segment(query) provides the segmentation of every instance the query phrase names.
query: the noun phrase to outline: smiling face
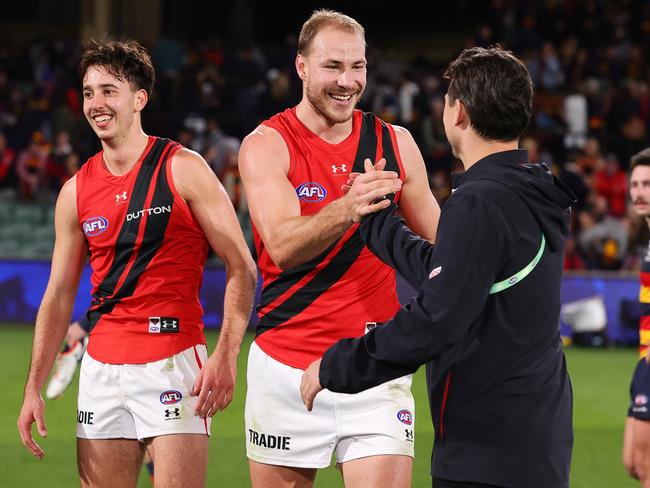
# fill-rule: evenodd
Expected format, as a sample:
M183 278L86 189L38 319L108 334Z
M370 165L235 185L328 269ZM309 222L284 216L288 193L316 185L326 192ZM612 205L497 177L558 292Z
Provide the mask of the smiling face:
M632 171L630 177L630 197L635 210L640 217L650 218L650 166L644 165L637 165Z
M83 79L83 111L89 123L101 141L110 141L119 138L125 138L133 129L140 130L139 112L143 109L147 101L147 92L143 89L135 90L128 81L118 79L102 66L90 66L87 70Z
M303 93L312 107L330 126L346 122L352 118L353 111L361 96L366 85L366 74L365 41L358 33L331 27L322 30L315 35L307 55L299 54L296 60L296 65L298 73L304 84Z

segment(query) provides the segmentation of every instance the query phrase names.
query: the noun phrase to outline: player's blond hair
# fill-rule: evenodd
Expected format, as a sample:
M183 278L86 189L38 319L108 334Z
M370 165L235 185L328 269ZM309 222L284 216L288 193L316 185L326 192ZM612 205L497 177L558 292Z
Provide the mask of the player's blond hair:
M359 34L365 43L365 31L362 25L357 21L351 17L336 11L325 9L319 9L314 11L310 17L303 25L301 29L298 41L298 53L304 56L308 55L313 40L320 31L327 28L334 28L348 32Z

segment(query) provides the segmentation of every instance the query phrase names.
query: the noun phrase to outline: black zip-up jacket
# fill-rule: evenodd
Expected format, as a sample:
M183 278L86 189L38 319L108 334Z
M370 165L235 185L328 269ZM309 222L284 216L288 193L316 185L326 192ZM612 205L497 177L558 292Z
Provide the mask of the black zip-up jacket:
M572 442L572 392L561 343L559 324L561 276L573 194L542 165L529 163L526 151L512 150L486 156L456 178L456 189L442 209L435 246L414 235L395 213L395 205L363 220L360 230L365 243L381 259L395 268L419 292L391 321L360 338L341 340L324 353L319 374L321 384L330 391L354 393L416 371L421 364L427 363L427 380L436 439L432 457L432 475L437 478L517 488L568 488ZM511 278L531 263L539 250L543 235L546 241L541 258L529 275L501 292L490 294L492 284Z

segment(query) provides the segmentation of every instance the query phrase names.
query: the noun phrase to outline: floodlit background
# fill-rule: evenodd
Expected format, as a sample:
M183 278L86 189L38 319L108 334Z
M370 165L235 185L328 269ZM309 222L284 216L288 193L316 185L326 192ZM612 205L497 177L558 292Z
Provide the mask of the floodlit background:
M61 399L46 403L50 438L42 442L47 457L39 463L22 448L15 426L29 359L33 320L48 277L53 240L53 207L59 188L100 145L83 117L77 65L83 41L107 33L137 39L151 50L157 72L155 92L142 116L146 132L172 138L202 154L228 190L249 243L253 237L236 163L240 142L260 121L298 102L302 90L293 65L299 28L316 7L331 7L357 18L367 30L368 85L359 107L411 130L425 159L431 189L441 205L450 194L450 172L461 170L446 142L441 118L445 85L441 72L464 47L501 43L526 62L536 86L534 117L521 144L534 160L543 160L578 195L565 262L563 330L575 394L575 437L572 487L630 487L638 485L627 478L620 457L629 382L638 353L638 269L650 232L628 207L626 170L631 155L650 145L650 95L648 88L650 61L650 1L522 1L396 2L364 0L353 2L301 2L140 0L132 2L121 0L23 0L2 6L0 17L0 365L0 386L6 399L0 411L0 487L76 486L74 428L76 381ZM245 355L243 351L236 400L213 423L208 486L248 486L243 427ZM417 405L415 487L430 486L429 459L433 438L422 371L414 383ZM213 256L205 275L202 295L211 346L221 321L224 272ZM74 313L81 314L89 302L89 270L85 270ZM338 473L332 467L318 475L317 487L342 486ZM409 290L401 285L401 297L408 298ZM144 475L140 486L149 485Z

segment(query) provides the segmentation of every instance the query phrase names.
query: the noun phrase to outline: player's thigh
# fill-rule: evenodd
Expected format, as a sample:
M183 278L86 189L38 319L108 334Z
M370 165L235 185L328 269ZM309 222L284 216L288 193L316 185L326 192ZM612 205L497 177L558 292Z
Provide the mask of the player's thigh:
M78 468L81 486L97 488L121 487L128 488L136 486L144 453L144 448L137 440L129 439L87 439L77 438L77 447Z
M312 470L326 467L331 464L332 453L337 442L337 431L332 400L333 394L326 390L316 397L313 410L308 413L300 397L300 383L303 371L281 363L265 354L255 342L250 347L247 374L247 389L245 411L245 427L247 458L260 464Z
M192 488L205 487L208 453L208 434L175 434L171 435L163 435L144 440L155 467L155 488Z
M272 465L260 463L249 459L249 465L252 488L281 488L285 487L300 488L312 488L316 476L317 470L308 468L300 468Z
M335 394L335 401L337 416L337 430L339 438L336 448L336 462L342 464L359 459L364 459L376 456L403 456L414 458L415 403L410 390L412 376L408 375L353 395L343 394Z
M633 439L634 463L637 473L641 479L650 479L650 420L636 418L632 427L634 428Z
M636 421L633 417L629 416L626 419L624 433L622 459L624 465L630 476L636 477L634 465L634 424Z
M412 474L413 458L405 455L378 455L358 459L346 462L339 465L343 476L345 488L410 488L412 481Z
M198 345L189 348L168 358L144 364L132 364L124 365L121 377L124 386L122 394L129 411L132 415L136 437L141 440L167 435L186 434L210 434L211 416L203 419L193 414L199 398L191 394L194 383L202 365L207 361L207 351L205 345Z

